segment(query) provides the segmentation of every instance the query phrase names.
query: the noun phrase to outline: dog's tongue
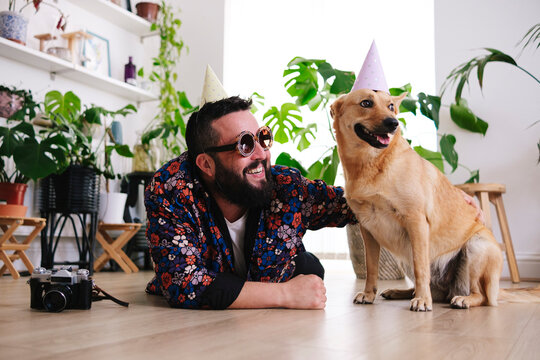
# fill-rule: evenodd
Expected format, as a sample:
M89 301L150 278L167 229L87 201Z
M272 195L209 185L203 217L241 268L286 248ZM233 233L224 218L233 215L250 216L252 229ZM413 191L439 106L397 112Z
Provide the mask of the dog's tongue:
M376 137L379 142L384 145L388 145L390 141L390 137L385 134L383 135L379 135L375 134Z

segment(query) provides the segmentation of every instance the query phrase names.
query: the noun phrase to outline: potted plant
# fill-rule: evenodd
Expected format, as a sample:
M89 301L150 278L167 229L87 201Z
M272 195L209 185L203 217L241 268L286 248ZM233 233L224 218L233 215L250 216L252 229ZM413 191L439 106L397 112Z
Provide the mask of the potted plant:
M1 207L4 215L8 214L14 216L25 216L26 208L23 203L24 197L27 187L27 183L32 180L36 181L55 172L58 164L64 162L64 142L52 134L44 136L37 134L30 120L35 118L39 105L34 101L31 91L0 86L0 116L6 117L6 124L0 128L0 201L5 202Z
M48 195L54 191L53 199L49 198L55 204L47 204L65 211L97 211L99 180L88 181L72 179L79 176L95 179L98 175L110 180L119 177L114 171L110 157L114 151L121 156L130 157L134 156L127 145L116 144L106 145L106 137L110 135L110 130L102 121L103 116L125 116L136 111L135 107L130 104L118 110L110 111L98 106L92 106L82 109L80 100L74 93L70 91L63 94L58 91L50 91L45 95L44 106L44 117L51 121L51 127L43 131L48 134L53 134L65 142L65 161L59 164L55 175L43 182ZM103 127L103 132L95 138L96 128ZM95 185L87 189L81 185L86 183ZM79 183L82 187L70 187L71 183ZM50 188L51 181L58 190ZM68 185L64 187L65 181Z
M95 131L104 127L102 120L103 116L126 115L136 110L132 104L115 111L110 111L98 106L88 106L83 109L80 100L73 92L69 91L63 94L58 91L50 91L45 95L43 116L50 121L50 127L42 131L46 134L53 134L65 143L65 161L58 164L57 172L43 179L40 183L40 206L41 216L47 219L47 226L41 232L42 266L51 267L57 263L54 259L56 247L68 219L72 223L79 252L79 260L68 264L76 263L81 267L88 267L92 272L93 256L93 245L97 228L99 205L100 175L106 178L116 177L111 163L106 160L106 156L115 152L123 156L133 156L126 145L112 145L102 146L107 134L107 126L101 134Z
M67 18L57 6L47 3L42 0L24 0L24 5L17 9L17 0L9 0L8 6L8 10L0 12L0 36L24 45L26 44L26 36L28 20L22 13L24 9L32 4L34 6L36 13L39 11L41 4L55 8L60 13L60 17L55 28L64 31L67 23Z
M156 1L140 1L134 6L136 7L137 15L152 23L155 23L160 9L160 4Z
M155 171L160 163L180 154L186 149L185 138L186 116L197 110L199 106L192 106L185 93L176 89L174 84L178 77L177 68L184 46L184 42L179 36L179 29L182 23L176 16L171 6L162 0L160 11L157 22L151 25L151 31L158 31L160 35L160 43L159 52L153 59L153 68L148 80L158 85L160 94L158 106L158 112L154 119L146 126L140 138L140 143L135 146L135 158L133 171ZM140 68L138 76L144 77L144 69Z

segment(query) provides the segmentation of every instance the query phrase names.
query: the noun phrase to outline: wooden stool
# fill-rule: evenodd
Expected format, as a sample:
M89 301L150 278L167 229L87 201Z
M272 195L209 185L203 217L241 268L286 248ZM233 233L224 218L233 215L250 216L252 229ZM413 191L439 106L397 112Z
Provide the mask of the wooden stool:
M509 227L502 199L502 194L506 192L505 185L501 184L487 183L485 184L472 183L468 184L455 185L459 188L470 195L475 195L479 200L484 215L486 227L492 230L492 223L490 209L490 202L494 204L496 211L501 232L503 243L499 244L502 250L506 252L507 259L512 282L515 283L520 283L520 277L512 241L510 234Z
M124 252L122 249L125 244L135 235L140 228L142 224L138 223L131 223L113 224L100 222L97 229L96 238L105 251L94 263L94 271L100 271L105 265L107 261L111 259L116 261L121 268L127 273L138 272L138 268ZM120 230L124 231L114 240L106 231Z
M30 260L24 252L26 250L30 247L31 242L46 225L46 220L42 218L35 218L0 216L0 227L3 231L3 235L0 239L0 259L5 263L0 270L0 276L4 274L5 271L9 269L10 273L14 279L18 279L20 275L13 265L12 261L19 259L23 261L29 272L33 273L34 267ZM13 235L19 226L33 226L34 230L19 244ZM14 250L13 254L9 255L5 252L8 250Z

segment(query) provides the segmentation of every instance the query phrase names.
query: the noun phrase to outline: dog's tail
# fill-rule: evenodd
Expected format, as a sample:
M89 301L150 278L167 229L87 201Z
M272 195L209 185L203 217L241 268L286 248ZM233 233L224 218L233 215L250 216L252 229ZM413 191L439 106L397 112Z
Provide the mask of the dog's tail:
M499 293L498 300L503 302L526 303L540 303L540 286L534 288L520 288L500 289Z

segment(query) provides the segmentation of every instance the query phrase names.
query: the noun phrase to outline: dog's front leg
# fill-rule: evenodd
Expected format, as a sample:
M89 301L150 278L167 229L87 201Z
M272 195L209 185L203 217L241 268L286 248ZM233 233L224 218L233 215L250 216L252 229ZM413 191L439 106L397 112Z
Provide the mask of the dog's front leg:
M429 247L429 226L424 216L420 216L416 219L409 221L408 233L412 247L415 282L415 297L411 300L410 311L432 311L432 300L430 288L430 270Z
M364 241L366 265L366 270L367 274L364 292L360 292L355 296L354 303L357 304L371 304L374 302L377 292L377 284L379 260L380 250L380 246L370 233L365 228L361 227L362 237Z

